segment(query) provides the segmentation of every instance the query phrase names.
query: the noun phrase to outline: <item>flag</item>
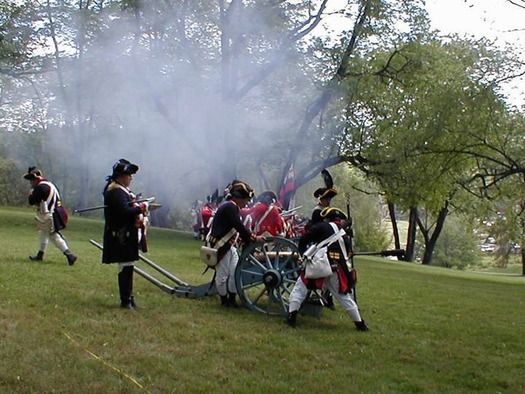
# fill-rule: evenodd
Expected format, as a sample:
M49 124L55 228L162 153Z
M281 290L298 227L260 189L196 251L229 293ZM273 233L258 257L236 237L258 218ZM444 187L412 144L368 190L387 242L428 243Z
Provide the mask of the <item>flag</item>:
M280 204L284 210L290 210L293 202L293 198L295 193L295 177L294 166L292 162L289 167L284 178L282 185L280 189L278 198Z

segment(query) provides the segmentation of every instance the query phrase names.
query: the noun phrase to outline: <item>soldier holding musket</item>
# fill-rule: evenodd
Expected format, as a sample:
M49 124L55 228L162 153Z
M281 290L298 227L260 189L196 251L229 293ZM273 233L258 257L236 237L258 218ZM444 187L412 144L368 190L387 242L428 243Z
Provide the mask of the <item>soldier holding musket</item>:
M138 171L139 167L124 159L120 159L113 167L112 175L108 176L106 185L103 192L104 198L104 215L105 219L103 253L102 262L106 264L113 263L119 263L118 282L121 308L133 310L137 309L133 293L133 282L134 264L139 258L139 244L145 245L143 219L148 210L149 202L136 203L136 197L129 188L132 180L132 175Z
M310 220L305 227L305 232L309 230L314 225L323 221L323 218L320 213L326 208L330 207L332 199L338 194L336 189L334 189L334 183L331 175L325 168L321 173L321 174L326 187L316 189L313 194L317 202L312 213ZM332 295L329 290L323 290L323 297L325 301L325 306L331 309L335 309Z

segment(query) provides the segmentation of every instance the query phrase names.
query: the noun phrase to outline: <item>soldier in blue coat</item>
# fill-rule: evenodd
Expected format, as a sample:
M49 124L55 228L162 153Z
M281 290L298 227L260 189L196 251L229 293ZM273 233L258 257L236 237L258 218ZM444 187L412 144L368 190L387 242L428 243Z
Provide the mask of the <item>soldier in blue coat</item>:
M112 175L107 178L107 183L103 193L105 206L104 211L105 223L103 240L104 239L102 262L106 264L115 263L119 264L118 280L121 308L133 310L137 309L133 293L133 282L134 264L139 258L139 247L140 221L142 216L148 209L148 202L136 203L136 197L129 188L132 180L132 175L138 171L139 167L124 159L120 159L113 167Z
M290 295L289 310L286 323L295 328L298 311L308 294L308 290L329 290L347 313L359 331L368 331L368 327L362 319L356 303L351 297L352 279L346 258L351 257L352 253L350 240L348 235L344 234L341 238L327 246L327 253L333 272L325 278L309 279L305 277L305 271L301 272ZM298 252L302 255L310 244L318 244L329 238L343 228L348 219L345 213L335 207L328 207L319 212L322 221L312 226L300 239L298 245Z
M44 177L42 171L34 167L29 167L27 173L22 177L30 182L32 189L28 197L28 203L37 208L35 219L39 236L39 249L36 255L28 257L33 261L42 261L46 250L50 240L66 257L69 265L72 266L78 257L70 251L66 241L60 232L60 227L57 227L54 218L54 214L55 210L61 202L59 191L55 185Z
M235 281L235 272L239 257L235 242L238 234L244 243L257 242L264 240L262 236L257 237L256 234L247 229L242 222L240 210L244 208L250 201L253 197L253 190L249 185L242 181L234 180L227 190L226 201L218 208L211 225L209 241L212 247L216 245L222 238L228 238L222 246L218 248L218 256L219 262L216 267L215 284L219 295L221 299L221 305L227 307L237 307L235 300L237 292Z

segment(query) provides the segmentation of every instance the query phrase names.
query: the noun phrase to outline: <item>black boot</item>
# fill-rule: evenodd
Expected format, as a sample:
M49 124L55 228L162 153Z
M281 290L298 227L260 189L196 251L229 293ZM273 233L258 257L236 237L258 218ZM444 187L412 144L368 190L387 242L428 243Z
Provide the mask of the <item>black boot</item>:
M326 302L326 307L332 310L335 310L335 306L334 304L333 297L330 291L326 291L324 294L324 298Z
M229 307L229 303L228 296L226 295L222 295L220 296L221 302L221 306L225 307Z
M32 261L41 261L43 260L44 252L39 250L35 256L29 256L29 259Z
M358 331L363 331L361 332L369 331L369 329L364 320L362 320L358 322L354 322L355 325Z
M124 309L135 310L132 304L131 294L131 290L129 285L130 281L129 282L130 267L132 271L133 267L131 266L125 266L122 270L118 275L119 292L121 303L120 307Z
M236 303L235 299L237 294L229 292L231 293L228 293L228 303L230 307L234 308L238 308L240 306Z
M78 258L75 254L73 254L69 249L65 251L64 254L66 256L68 263L70 266L74 265L74 264Z
M133 287L133 279L134 269L135 268L131 267L133 269L129 270L128 277L128 284L130 296L130 303L133 308L133 309L137 310L138 309L138 305L136 303L134 298Z
M291 327L294 328L296 327L296 323L298 311L292 311L294 312L289 312L287 316L286 323L287 324Z

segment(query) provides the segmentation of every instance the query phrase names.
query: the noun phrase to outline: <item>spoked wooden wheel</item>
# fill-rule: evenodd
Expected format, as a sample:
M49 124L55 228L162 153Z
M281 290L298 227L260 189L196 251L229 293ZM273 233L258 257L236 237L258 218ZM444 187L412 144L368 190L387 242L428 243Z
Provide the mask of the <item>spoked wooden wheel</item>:
M236 282L238 294L243 302L250 310L268 314L275 314L284 315L288 312L289 296L302 268L298 263L299 255L296 244L286 238L276 237L267 237L265 243L254 243L249 245L240 257L236 272Z

